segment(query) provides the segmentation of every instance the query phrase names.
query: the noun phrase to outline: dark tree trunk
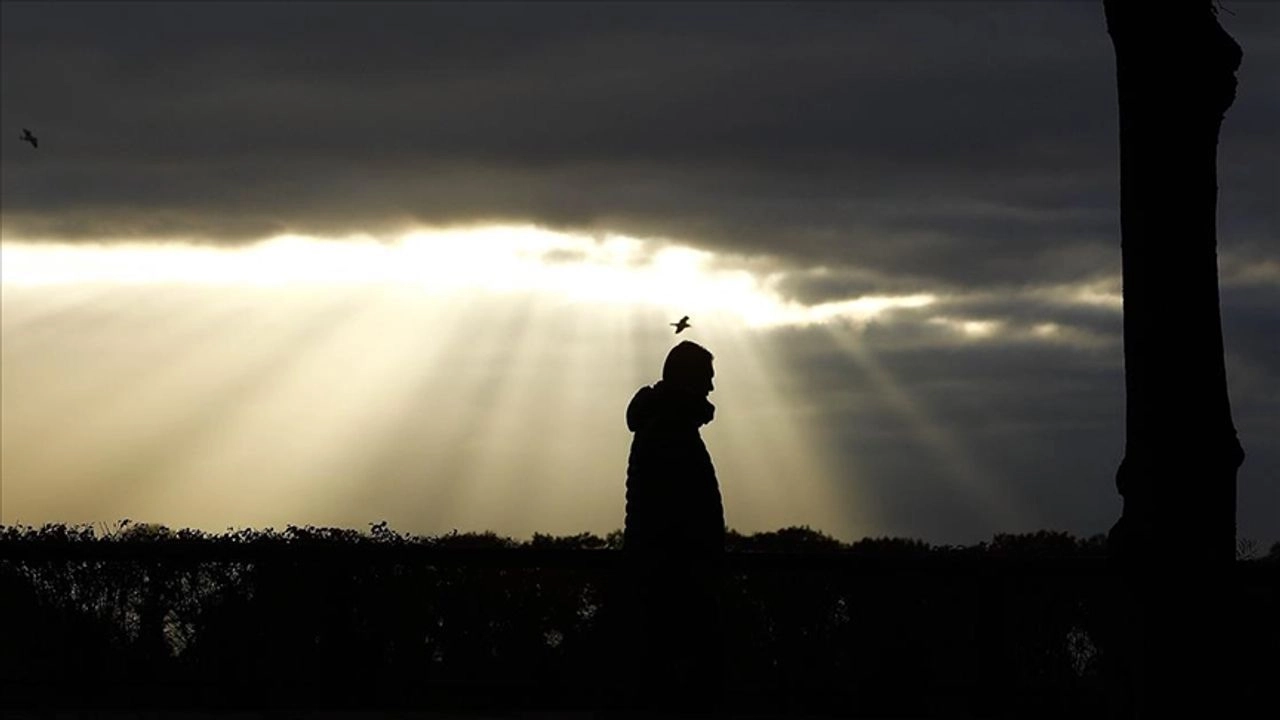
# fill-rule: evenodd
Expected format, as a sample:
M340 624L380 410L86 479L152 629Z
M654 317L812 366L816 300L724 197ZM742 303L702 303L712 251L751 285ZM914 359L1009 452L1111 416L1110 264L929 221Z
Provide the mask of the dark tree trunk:
M1111 531L1111 549L1128 577L1130 650L1129 709L1153 717L1189 705L1211 708L1223 687L1215 669L1228 662L1223 599L1235 549L1236 471L1244 458L1231 417L1225 374L1216 259L1217 145L1222 118L1234 99L1241 49L1218 23L1211 1L1179 0L1156 3L1131 0L1104 0L1107 25L1116 52L1120 126L1121 210L1126 398L1126 445L1116 484L1124 500L1123 515Z
M1126 395L1126 448L1117 483L1125 501L1117 538L1123 550L1136 559L1175 553L1180 559L1231 562L1235 551L1235 473L1243 457L1232 421L1226 385L1216 263L1217 141L1224 113L1233 100L1241 49L1217 23L1208 1L1155 3L1105 0L1108 28L1116 48L1120 114L1121 207Z

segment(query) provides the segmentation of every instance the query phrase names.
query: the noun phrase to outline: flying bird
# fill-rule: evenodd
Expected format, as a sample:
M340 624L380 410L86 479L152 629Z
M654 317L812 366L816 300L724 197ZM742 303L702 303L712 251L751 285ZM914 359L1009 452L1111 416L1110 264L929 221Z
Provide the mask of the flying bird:
M38 148L38 139L28 128L23 128L23 135L19 138L23 141L28 142L35 148Z
M678 334L688 327L690 327L689 316L686 315L677 322L668 324L676 328L675 334Z

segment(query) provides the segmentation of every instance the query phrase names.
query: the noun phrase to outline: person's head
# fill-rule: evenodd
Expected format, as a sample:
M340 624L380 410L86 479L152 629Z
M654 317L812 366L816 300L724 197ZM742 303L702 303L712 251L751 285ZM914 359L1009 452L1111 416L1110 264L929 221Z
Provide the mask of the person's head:
M662 375L663 381L691 393L704 397L714 389L713 379L714 371L712 364L713 355L703 347L691 341L683 341L674 347L668 354L664 363Z

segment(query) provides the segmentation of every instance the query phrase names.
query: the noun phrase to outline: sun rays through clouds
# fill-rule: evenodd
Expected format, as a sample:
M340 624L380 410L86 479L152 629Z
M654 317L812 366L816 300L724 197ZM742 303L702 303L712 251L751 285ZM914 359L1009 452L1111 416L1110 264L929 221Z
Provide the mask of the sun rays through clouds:
M609 531L621 525L622 479L629 439L622 412L636 388L657 381L675 317L692 316L686 336L708 347L717 356L717 419L703 431L720 474L729 524L747 531L805 524L846 536L891 532L877 514L877 471L841 450L809 391L787 333L819 343L852 362L844 380L875 395L965 497L987 509L995 526L1021 511L966 448L877 357L866 333L887 329L964 343L991 340L1015 325L985 319L956 297L924 288L896 294L880 292L806 303L781 291L785 271L659 239L569 234L524 225L422 229L391 238L283 236L240 247L175 244L8 242L3 246L4 521L93 521L127 516L205 528L306 523L358 526L380 519L421 532L490 528L509 533ZM1107 296L1094 292L1079 303L1103 304Z

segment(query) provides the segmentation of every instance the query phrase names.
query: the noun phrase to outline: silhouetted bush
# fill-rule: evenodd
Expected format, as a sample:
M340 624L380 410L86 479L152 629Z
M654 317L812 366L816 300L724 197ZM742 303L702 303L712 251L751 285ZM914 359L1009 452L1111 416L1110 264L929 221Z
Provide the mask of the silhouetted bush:
M489 699L503 707L581 707L607 705L625 696L629 591L619 551L620 535L535 536L524 543L488 532L422 537L398 533L379 522L366 531L310 527L210 533L123 522L109 529L84 526L0 527L0 704L38 704L51 697L70 704L180 704L456 707ZM804 527L748 535L729 531L719 604L725 644L725 691L729 705L861 715L1073 715L1101 711L1109 652L1107 602L1115 591L1101 538L1079 539L1053 532L998 536L972 547L938 547L916 540L880 538L847 543ZM1257 636L1236 661L1264 666L1280 645L1274 608L1280 605L1273 548L1267 559L1240 564L1252 568L1238 594L1241 612L1255 614Z

